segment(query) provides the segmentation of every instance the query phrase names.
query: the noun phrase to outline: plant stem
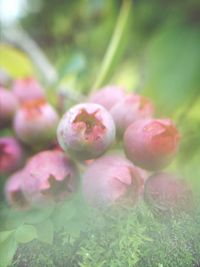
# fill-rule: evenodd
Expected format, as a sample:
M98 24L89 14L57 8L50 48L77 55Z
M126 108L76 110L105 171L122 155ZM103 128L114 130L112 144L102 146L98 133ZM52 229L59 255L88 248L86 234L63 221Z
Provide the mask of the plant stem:
M128 16L131 8L131 0L124 0L122 4L118 18L116 24L112 37L102 62L101 68L96 80L92 88L91 92L95 91L103 84L110 69L113 59L116 54L121 40L123 35L124 30L126 26L128 20Z

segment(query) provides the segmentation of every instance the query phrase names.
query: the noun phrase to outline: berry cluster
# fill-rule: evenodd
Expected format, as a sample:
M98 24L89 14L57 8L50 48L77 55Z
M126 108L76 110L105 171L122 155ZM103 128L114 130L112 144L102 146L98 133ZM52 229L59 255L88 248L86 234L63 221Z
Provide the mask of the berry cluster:
M59 121L58 111L48 102L43 90L36 80L31 78L14 81L11 90L0 86L0 127L3 128L12 125L16 137L0 137L0 172L5 175L10 175L5 184L5 195L8 202L12 207L20 209L28 209L34 206L46 205L53 202L61 201L68 198L77 191L80 183L84 198L88 204L95 206L105 206L126 203L134 206L140 198L144 196L144 200L152 207L168 210L182 208L191 196L190 190L183 180L174 175L161 170L171 163L178 150L180 135L174 123L169 118L161 119L154 118L154 105L149 99L134 93L126 93L124 89L116 86L108 86L101 89L89 96L87 102L78 104L70 108ZM80 180L79 169L80 164L83 171ZM119 149L122 142L124 149ZM57 130L57 139L56 143L56 128Z

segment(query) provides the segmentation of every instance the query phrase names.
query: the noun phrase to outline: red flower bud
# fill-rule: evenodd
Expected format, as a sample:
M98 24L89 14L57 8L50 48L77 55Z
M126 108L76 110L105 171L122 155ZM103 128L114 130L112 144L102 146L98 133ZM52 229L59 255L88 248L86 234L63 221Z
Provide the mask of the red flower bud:
M180 136L177 129L170 119L147 119L143 120L139 120L129 126L126 131L124 137L124 146L125 152L128 158L134 163L139 166L148 170L156 170L161 169L168 165L172 160L176 154L179 142Z
M133 165L133 164L126 159L118 155L112 155L108 156L104 156L96 160L88 166L85 173L83 177L83 193L87 202L93 205L110 205L110 204L127 202L132 205L136 203L141 193L144 181L141 174L141 170Z
M15 138L11 137L1 137L0 140L0 174L8 174L16 170L21 165L23 158L23 153L22 148L20 144Z
M5 195L8 202L11 206L12 207L18 209L26 209L30 207L28 200L26 198L22 189L22 183L25 177L25 170L23 169L13 174L8 179L5 186Z
M44 98L44 92L41 86L40 85L34 78L28 77L29 78L19 79L14 81L12 89L13 89L13 92L21 103L32 100L40 98Z
M8 90L7 90L2 87L0 87L0 126L6 124L6 123L11 121L17 108L17 100L14 95L13 93Z
M100 89L96 92L90 96L89 101L90 102L102 105L103 106L108 110L109 110L124 97L125 97L125 92L123 88L112 85L110 85Z
M161 211L184 210L187 208L191 207L192 201L192 191L184 180L180 178L173 174L165 173L156 173L151 176L147 181L145 185L144 198L147 203L154 211Z
M25 143L31 145L43 144L47 144L54 138L58 121L58 117L57 113L54 108L43 99L38 99L24 102L16 113L14 120L14 129L19 139Z
M142 96L134 94L130 94L123 98L115 105L113 107L110 111L115 123L118 135L122 136L127 127L132 123L139 119L147 118L151 118L153 115L154 111L154 107L151 101L148 99Z
M23 191L30 203L37 206L37 205L60 201L68 198L77 191L78 185L78 171L75 165L62 151L56 150L50 151L44 151L37 154L30 159L27 164L25 168L26 172L26 177L25 177L22 185Z
M89 103L85 103L76 105L67 112L65 114L61 120L57 132L58 142L65 151L67 151L77 158L81 160L93 159L101 155L110 147L113 142L115 138L115 126L113 120L111 116L105 108L97 104Z

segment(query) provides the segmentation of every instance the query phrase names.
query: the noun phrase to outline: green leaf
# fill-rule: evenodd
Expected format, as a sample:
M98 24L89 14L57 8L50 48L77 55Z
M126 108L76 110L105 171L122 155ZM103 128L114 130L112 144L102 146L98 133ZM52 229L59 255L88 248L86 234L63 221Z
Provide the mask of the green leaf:
M189 101L199 87L200 79L199 72L200 74L200 55L199 51L200 43L200 35L197 29L183 25L171 24L161 28L159 32L155 35L150 44L147 56L147 83L145 92L158 104L158 110L162 110L162 115L164 112L171 113L188 101Z
M40 223L35 225L37 231L38 239L39 240L43 242L51 244L53 243L54 229L52 222L49 220L45 220L47 221L44 221Z
M0 233L0 243L4 242L7 238L8 240L8 237L14 232L12 231L3 231L1 232Z
M39 223L49 218L52 213L54 209L54 205L49 206L51 207L47 207L40 209L33 209L29 211L25 214L24 222L29 223L27 224L32 224Z
M0 68L1 68L8 72L11 76L15 78L19 78L27 76L30 76L34 74L34 71L32 63L24 53L11 46L7 45L0 45Z
M2 243L0 245L0 267L6 267L12 263L12 260L14 255L17 248L17 243L13 235L12 235Z
M56 231L60 229L61 228L66 225L66 222L70 220L76 213L76 208L77 210L76 203L77 202L71 201L66 201L66 202L59 204L52 215L52 219L55 226Z
M31 225L24 225L20 226L16 231L15 234L15 238L17 242L21 243L25 243L29 242L38 237L37 232L35 227Z

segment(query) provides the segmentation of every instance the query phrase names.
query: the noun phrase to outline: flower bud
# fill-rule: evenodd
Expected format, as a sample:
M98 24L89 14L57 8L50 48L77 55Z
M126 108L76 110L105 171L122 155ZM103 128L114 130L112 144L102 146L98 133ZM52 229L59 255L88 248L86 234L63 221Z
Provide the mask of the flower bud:
M180 136L177 129L173 123L170 119L146 119L144 120L139 120L129 126L126 131L124 137L124 146L125 152L128 158L135 164L139 166L148 170L158 170L163 168L167 166L173 159L177 151L179 143Z
M4 125L12 120L12 119L17 108L17 100L14 95L13 93L8 90L7 90L2 87L0 87L0 126Z
M28 101L36 99L44 98L44 92L42 88L38 82L33 78L31 77L27 77L29 78L19 79L14 81L13 86L12 88L13 92L20 102L23 103L24 101Z
M58 121L58 117L57 113L54 108L43 99L36 99L38 100L25 101L22 105L18 110L15 115L14 120L14 129L19 139L23 142L29 145L34 145L47 144L54 138Z
M32 157L28 162L25 168L26 172L22 186L24 194L32 205L46 204L63 200L70 197L76 192L78 188L78 184L79 176L78 171L75 165L62 151L56 150L41 152Z
M65 113L59 124L57 132L58 141L62 148L77 158L81 160L86 160L95 158L101 155L110 147L113 142L115 138L115 126L113 120L111 116L105 108L97 104L89 103L84 103L73 106L69 111Z
M0 174L8 174L14 171L18 168L19 168L22 162L23 158L23 152L22 148L20 144L15 138L11 137L1 137L0 140Z
M30 207L28 200L26 198L22 189L22 183L25 177L25 170L23 169L19 171L18 171L10 176L7 181L5 185L5 195L7 200L11 207L18 209L26 209Z
M180 178L173 174L161 172L162 173L156 173L149 177L145 185L144 196L145 201L150 207L154 211L160 211L162 212L176 210L185 210L191 207L192 201L192 192L191 190L184 180Z
M124 97L125 97L125 92L123 88L112 85L108 85L108 86L102 88L97 91L90 96L89 101L90 102L102 105L104 107L108 110L109 110Z
M129 125L139 119L147 118L151 118L153 115L154 111L154 107L151 101L148 99L142 96L134 94L130 94L123 98L115 105L113 107L110 111L115 123L117 132L119 137L121 137Z
M133 164L126 159L118 155L112 155L108 156L104 156L96 160L88 166L85 173L83 177L83 182L82 187L84 196L86 200L89 204L97 206L100 205L110 205L118 203L128 203L134 205L137 201L141 193L144 181L141 175L141 170L133 165Z

